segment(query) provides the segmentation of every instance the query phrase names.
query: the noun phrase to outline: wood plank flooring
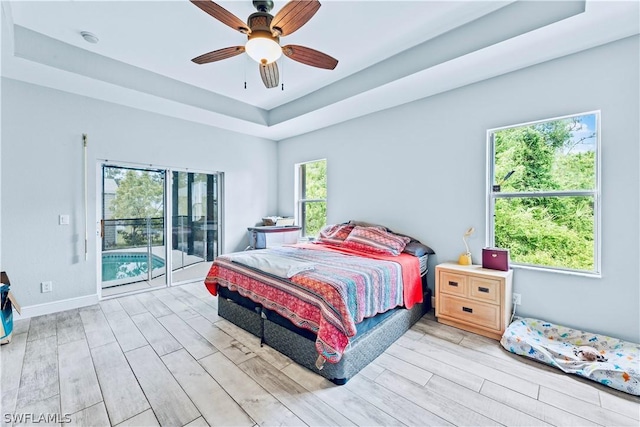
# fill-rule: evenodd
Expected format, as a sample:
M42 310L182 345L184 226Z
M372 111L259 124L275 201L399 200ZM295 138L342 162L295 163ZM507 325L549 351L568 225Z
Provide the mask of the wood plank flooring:
M260 347L259 339L217 316L217 300L208 293L200 282L107 300L93 306L17 321L12 342L1 347L2 425L31 425L132 426L194 426L413 425L640 426L640 399L506 352L497 341L439 324L430 312L391 347L344 386L336 386L268 347ZM32 417L43 414L51 418L35 424Z

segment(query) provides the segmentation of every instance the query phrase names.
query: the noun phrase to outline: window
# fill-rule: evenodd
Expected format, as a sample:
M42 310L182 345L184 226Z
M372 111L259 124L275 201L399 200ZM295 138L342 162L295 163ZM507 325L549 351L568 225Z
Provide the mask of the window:
M296 197L297 213L296 215L297 223L302 226L302 236L315 236L326 224L326 160L319 160L296 165Z
M599 111L496 129L488 130L488 245L509 249L511 260L514 264L593 274L600 274L599 241Z

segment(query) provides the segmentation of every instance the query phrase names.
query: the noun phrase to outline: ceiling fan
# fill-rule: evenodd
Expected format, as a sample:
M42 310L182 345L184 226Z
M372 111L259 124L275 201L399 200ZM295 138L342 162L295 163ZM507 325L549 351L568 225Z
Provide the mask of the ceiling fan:
M310 48L293 44L280 46L280 37L290 35L308 22L322 5L316 0L290 1L274 16L269 13L274 5L273 1L252 0L257 11L249 16L246 24L232 13L210 0L189 0L195 5L214 18L226 25L248 36L248 42L243 46L234 46L216 50L197 57L191 60L198 64L204 64L230 58L245 52L259 64L260 75L267 89L275 87L279 84L279 72L276 61L283 54L291 59L310 66L332 70L337 66L338 60L326 54Z

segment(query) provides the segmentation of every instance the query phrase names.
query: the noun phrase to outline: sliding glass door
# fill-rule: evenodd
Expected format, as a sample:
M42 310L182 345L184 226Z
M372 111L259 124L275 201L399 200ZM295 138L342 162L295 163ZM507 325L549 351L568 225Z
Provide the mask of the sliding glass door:
M106 296L199 280L203 280L219 250L219 240L220 198L222 174L189 172L166 169L138 168L120 165L104 164L102 168L102 215L100 223L101 247L101 281L102 295Z
M165 199L165 170L127 168L103 164L103 192L102 196L103 214L101 222L102 248L101 254L102 266L102 289L106 289L139 283L135 288L148 287L154 278L164 276L166 272L165 241L164 235ZM133 290L132 286L122 289Z
M200 173L173 171L172 176L172 216L173 282L178 283L198 278L204 278L214 258L218 255L219 195L219 175Z

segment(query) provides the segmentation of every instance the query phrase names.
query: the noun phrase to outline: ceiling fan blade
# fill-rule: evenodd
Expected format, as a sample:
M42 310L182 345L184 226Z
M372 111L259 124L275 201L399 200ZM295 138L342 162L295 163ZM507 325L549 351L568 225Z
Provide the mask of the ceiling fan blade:
M296 61L310 66L333 70L338 65L338 60L328 55L313 49L307 47L296 45L285 45L282 49L283 54Z
M279 72L278 67L276 62L273 62L269 64L259 64L260 74L263 82L266 88L273 88L278 86L279 80Z
M321 5L319 1L315 0L291 1L288 3L276 14L271 23L271 27L272 31L276 32L283 36L289 35L297 30L310 20L320 7Z
M227 10L214 2L209 0L189 0L195 5L208 14L226 25L245 34L249 34L251 31L247 24Z
M244 46L234 46L216 50L205 54L204 54L192 59L193 62L199 64L203 64L217 61L233 57L242 53L245 52Z

